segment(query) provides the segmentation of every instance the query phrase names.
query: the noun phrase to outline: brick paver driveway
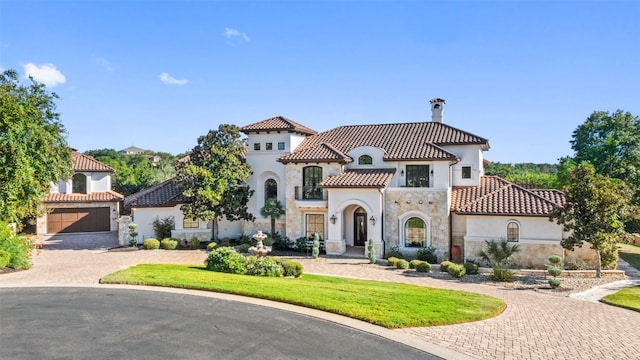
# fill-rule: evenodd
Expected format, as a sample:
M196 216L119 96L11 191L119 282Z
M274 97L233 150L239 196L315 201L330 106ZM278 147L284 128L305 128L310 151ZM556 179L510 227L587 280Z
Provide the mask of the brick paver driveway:
M409 337L418 337L435 344L481 359L640 359L640 313L602 304L548 295L529 290L516 290L478 284L461 283L456 281L407 276L401 271L368 265L366 259L322 258L318 259L300 258L306 272L410 283L418 285L478 292L503 299L509 305L503 314L489 320L457 325L395 330ZM95 286L100 278L109 273L140 263L165 263L202 264L207 255L200 250L115 252L95 249L91 250L43 250L34 257L34 266L30 270L0 275L0 287L39 286Z

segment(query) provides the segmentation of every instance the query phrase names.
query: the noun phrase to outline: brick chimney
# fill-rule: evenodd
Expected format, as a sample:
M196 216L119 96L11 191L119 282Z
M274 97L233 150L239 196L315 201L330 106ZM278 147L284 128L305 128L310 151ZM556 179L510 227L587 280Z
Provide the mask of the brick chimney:
M443 122L443 115L445 104L445 100L440 98L435 98L430 100L432 115L432 122L436 122L441 123Z

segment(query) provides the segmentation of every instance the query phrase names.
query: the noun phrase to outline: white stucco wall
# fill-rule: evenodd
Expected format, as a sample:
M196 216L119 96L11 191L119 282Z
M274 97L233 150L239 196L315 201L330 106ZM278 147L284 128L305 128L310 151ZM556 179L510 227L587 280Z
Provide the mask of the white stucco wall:
M483 154L480 145L459 145L455 146L444 146L443 148L448 151L457 155L460 159L460 161L452 166L452 186L478 186L480 183L480 177L484 174L483 159ZM471 166L471 179L462 179L462 167L466 166Z

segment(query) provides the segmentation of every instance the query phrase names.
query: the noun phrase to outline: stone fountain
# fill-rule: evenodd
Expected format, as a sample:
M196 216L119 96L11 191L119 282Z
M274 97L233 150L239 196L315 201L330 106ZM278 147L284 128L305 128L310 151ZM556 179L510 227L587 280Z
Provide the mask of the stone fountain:
M273 249L269 246L264 246L263 244L263 240L268 237L262 231L258 231L258 233L254 234L253 237L257 242L256 246L253 246L248 249L249 253L255 256L259 257L263 257L267 255Z

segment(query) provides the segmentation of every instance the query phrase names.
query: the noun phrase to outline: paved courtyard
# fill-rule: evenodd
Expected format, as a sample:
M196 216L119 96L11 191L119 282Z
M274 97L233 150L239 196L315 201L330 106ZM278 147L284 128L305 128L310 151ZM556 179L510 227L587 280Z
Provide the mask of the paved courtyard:
M391 331L397 336L423 340L465 355L470 358L489 359L638 359L640 355L640 313L593 302L566 297L553 296L535 291L511 289L494 286L422 277L408 276L401 271L367 264L367 259L327 258L314 259L302 257L295 259L302 263L306 273L326 274L376 280L401 282L424 286L470 291L490 295L504 300L508 306L501 315L488 320L457 325L422 328L411 328ZM129 251L117 252L96 248L90 250L60 249L46 246L34 256L34 266L30 270L0 275L0 287L79 286L100 286L98 282L100 278L112 272L140 263L162 263L203 264L207 254L201 250L151 251Z

